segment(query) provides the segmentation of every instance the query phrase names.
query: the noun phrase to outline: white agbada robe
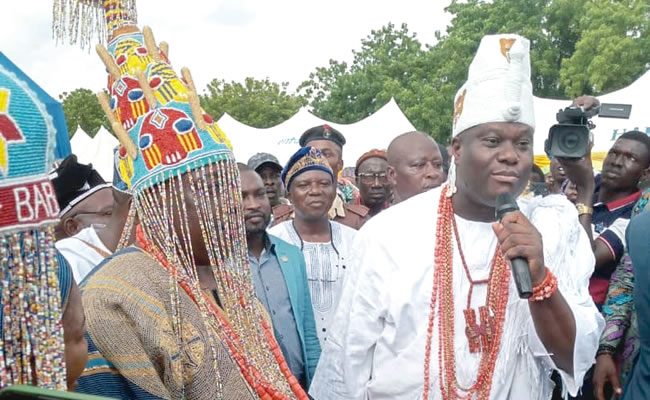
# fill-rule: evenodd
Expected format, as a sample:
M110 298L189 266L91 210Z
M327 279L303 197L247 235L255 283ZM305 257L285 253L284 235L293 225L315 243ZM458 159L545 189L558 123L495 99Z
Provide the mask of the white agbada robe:
M423 391L425 344L433 277L435 236L440 188L414 197L382 212L365 224L356 237L352 273L348 279L313 381L309 392L316 400L335 399L420 399ZM588 284L595 261L588 238L578 221L576 208L563 196L554 195L518 202L521 209L543 236L545 264L558 276L559 289L572 310L576 324L573 377L560 370L565 386L571 394L575 394L581 385L584 375L593 363L604 322L589 295ZM553 387L550 377L554 363L536 333L527 300L520 300L512 279L504 329L492 383L491 399L550 399ZM470 387L475 381L481 356L469 353L463 311L466 306L469 283L462 266L458 251L454 242L453 281L455 313L455 355L457 380L462 387ZM456 216L461 243L473 280L487 278L497 241L490 223L472 222ZM436 316L430 358L431 399L440 399L438 344L438 320ZM487 285L475 285L472 301L472 308L485 304Z
M76 282L80 283L85 277L89 273L110 254L112 253L104 244L93 227L88 227L83 229L74 236L60 240L54 245L57 249L64 257L70 266Z
M332 242L316 243L303 241L302 250L306 263L306 271L316 325L317 333L321 347L326 343L332 319L339 302L346 277L349 273L349 261L352 251L352 245L357 231L335 221L331 221L332 233ZM291 220L280 223L270 229L269 233L301 249L301 240L294 228Z

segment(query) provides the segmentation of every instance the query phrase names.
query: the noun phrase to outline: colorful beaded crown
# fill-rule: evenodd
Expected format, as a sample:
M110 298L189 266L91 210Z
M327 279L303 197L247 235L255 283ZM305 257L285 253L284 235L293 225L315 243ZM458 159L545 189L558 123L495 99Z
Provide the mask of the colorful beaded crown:
M182 69L182 80L172 68L168 59L168 45L163 42L156 44L151 28L145 27L140 31L136 25L135 0L55 0L55 13L54 32L57 38L88 44L95 32L99 38L108 40L108 46L98 45L97 50L109 73L107 93L102 92L98 94L100 102L111 123L112 128L123 147L120 151L120 177L133 191L137 192L166 180L182 171L192 170L208 164L227 159L233 160L230 142L214 120L202 110L190 72L186 67Z
M59 209L54 192L48 178L47 173L52 164L56 133L51 116L47 112L45 105L39 101L35 93L28 84L17 77L16 66L0 63L0 211L0 232L36 226L47 223L56 223Z
M166 180L175 175L181 170L195 169L204 165L226 159L233 159L230 143L223 132L212 118L201 109L189 70L182 69L183 80L179 78L168 62L165 45L157 46L150 28L145 27L141 33L134 28L129 32L119 34L109 42L107 49L98 45L98 51L109 72L108 95L100 93L99 98L124 149L120 151L122 180L136 192Z
M59 291L59 280L65 276L56 259L53 230L58 220L59 206L47 173L53 161L56 130L51 116L28 83L17 76L25 76L11 63L0 58L0 281L0 347L0 389L13 384L29 384L62 390L66 388L63 336L61 321L61 295L67 295L67 285L62 285L63 293Z

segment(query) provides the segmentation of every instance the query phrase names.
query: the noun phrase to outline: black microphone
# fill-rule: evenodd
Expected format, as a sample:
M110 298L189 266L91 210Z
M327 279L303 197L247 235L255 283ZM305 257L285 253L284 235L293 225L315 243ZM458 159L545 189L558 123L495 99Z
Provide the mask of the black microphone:
M520 298L527 299L532 296L532 284L530 272L527 260L521 257L517 257L510 260L513 277L515 281L518 292ZM495 211L496 219L500 221L508 213L518 211L519 209L515 200L509 193L502 193L497 196L495 207Z

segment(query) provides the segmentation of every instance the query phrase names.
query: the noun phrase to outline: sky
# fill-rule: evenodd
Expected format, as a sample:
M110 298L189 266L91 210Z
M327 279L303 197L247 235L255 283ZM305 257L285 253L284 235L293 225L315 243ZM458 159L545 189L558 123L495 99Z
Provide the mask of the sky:
M247 77L288 83L293 90L318 67L327 66L330 59L351 62L353 49L359 49L363 38L390 22L398 26L406 22L410 31L416 33L420 42L432 44L435 40L434 34L437 29L444 32L451 19L444 9L451 1L391 0L272 0L184 0L179 2L167 0L138 0L138 24L151 26L157 42L168 41L171 64L178 71L185 66L190 68L199 91L203 91L208 82L215 78L242 82ZM60 93L82 87L98 92L106 83L106 71L94 49L83 50L78 46L55 44L52 34L52 0L32 0L4 1L0 2L0 14L3 20L0 50L56 99Z

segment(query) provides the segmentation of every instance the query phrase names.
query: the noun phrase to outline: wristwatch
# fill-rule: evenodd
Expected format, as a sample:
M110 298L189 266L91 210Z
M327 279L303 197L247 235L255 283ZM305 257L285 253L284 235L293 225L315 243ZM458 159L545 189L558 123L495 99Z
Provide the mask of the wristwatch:
M575 206L578 212L578 215L582 215L587 214L592 215L593 213L593 208L582 203L576 203Z

